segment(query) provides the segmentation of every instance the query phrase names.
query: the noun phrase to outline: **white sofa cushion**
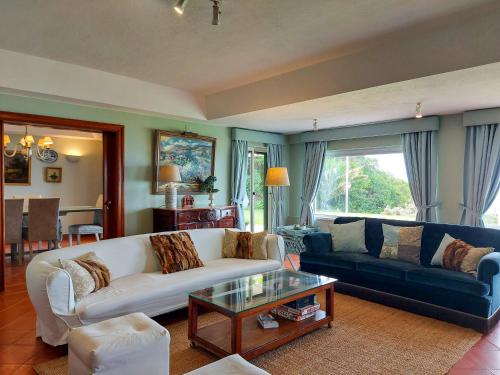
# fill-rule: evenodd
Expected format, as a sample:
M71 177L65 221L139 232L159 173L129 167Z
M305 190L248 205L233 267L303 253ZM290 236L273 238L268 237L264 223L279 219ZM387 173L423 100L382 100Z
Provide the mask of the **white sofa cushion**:
M137 274L113 280L109 286L89 295L76 304L76 312L82 324L88 324L139 311L143 312L149 316L154 316L187 306L189 292L201 289L211 285L241 277L278 269L282 265L276 260L254 260L231 258L225 258L206 262L204 267L168 274L162 274L161 272Z

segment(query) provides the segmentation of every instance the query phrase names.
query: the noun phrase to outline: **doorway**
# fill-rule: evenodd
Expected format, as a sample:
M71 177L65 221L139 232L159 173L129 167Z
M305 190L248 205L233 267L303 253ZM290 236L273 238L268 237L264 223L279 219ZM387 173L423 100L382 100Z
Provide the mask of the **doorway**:
M33 128L42 127L61 130L61 131L74 130L85 132L99 133L102 137L102 183L103 205L102 215L103 239L124 236L124 129L122 125L45 116L7 112L0 112L0 139L4 139L5 124L29 125ZM0 160L0 167L2 175L0 182L0 209L2 213L0 217L0 241L1 249L5 249L5 233L4 229L5 217L4 201L5 197L4 182L4 160L3 156ZM5 255L0 258L0 291L5 289Z
M249 199L249 203L245 210L245 225L247 231L256 232L262 231L268 229L268 193L267 188L264 184L267 165L267 153L265 149L253 148L250 147L248 153L247 186L247 195Z

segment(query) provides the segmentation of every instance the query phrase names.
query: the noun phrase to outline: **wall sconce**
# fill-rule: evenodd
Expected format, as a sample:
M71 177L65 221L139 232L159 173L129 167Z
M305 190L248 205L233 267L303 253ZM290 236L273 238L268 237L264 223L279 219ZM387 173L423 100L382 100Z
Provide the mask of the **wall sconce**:
M76 163L80 161L81 157L80 155L74 155L66 154L65 157L67 161L72 163Z

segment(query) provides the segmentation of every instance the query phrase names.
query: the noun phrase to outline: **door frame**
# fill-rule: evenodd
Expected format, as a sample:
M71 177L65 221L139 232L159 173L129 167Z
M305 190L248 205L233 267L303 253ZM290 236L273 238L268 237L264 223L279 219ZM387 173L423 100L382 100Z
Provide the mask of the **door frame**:
M124 125L118 124L106 123L49 116L0 111L0 139L3 147L4 122L12 123L27 124L34 127L41 126L59 129L85 131L102 133L103 155L103 220L104 238L111 238L124 236L124 180ZM4 250L5 246L4 227L4 161L3 154L0 158L0 169L1 173L0 186L0 244L2 251L0 263L0 291L5 290L5 257Z
M249 146L248 149L248 154L252 155L251 157L248 155L249 159L248 164L250 171L250 186L253 190L254 186L254 175L255 171L253 167L253 161L256 154L264 154L264 169L264 178L267 168L267 157L268 159L267 150L265 147ZM268 230L270 221L270 211L269 188L266 186L264 186L264 202L265 206L264 208L265 212L264 223L264 230ZM250 230L253 231L252 224L254 220L254 213L253 206L254 202L253 191L249 195L250 223Z

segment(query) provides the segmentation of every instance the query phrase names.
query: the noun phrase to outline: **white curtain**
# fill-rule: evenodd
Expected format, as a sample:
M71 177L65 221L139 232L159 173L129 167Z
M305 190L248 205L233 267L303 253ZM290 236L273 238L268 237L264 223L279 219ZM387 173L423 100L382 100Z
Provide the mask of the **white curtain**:
M231 181L231 201L237 208L237 220L236 227L241 230L245 230L245 226L244 209L248 203L248 199L246 189L246 182L248 163L248 145L247 141L237 140L232 140Z
M417 209L416 221L436 222L437 220L437 169L437 131L424 131L422 132L407 133L401 135L402 145L405 163L411 194Z
M489 125L468 126L466 130L466 137L464 167L463 194L464 201L461 205L463 210L461 218L461 224L466 225L485 227L482 217L489 208L495 199L500 189L500 124L491 124Z
M302 193L302 202L300 218L300 223L310 225L315 223L314 201L318 190L327 148L327 141L320 141L318 142L309 142L305 144L304 178Z
M283 226L285 221L285 192L284 187L270 187L272 195L271 196L273 200L271 216L271 227L273 230L278 227ZM283 145L279 144L267 144L267 164L268 168L273 167L284 167L283 152L284 154L283 148L284 149ZM276 207L276 212L274 212L274 207Z

